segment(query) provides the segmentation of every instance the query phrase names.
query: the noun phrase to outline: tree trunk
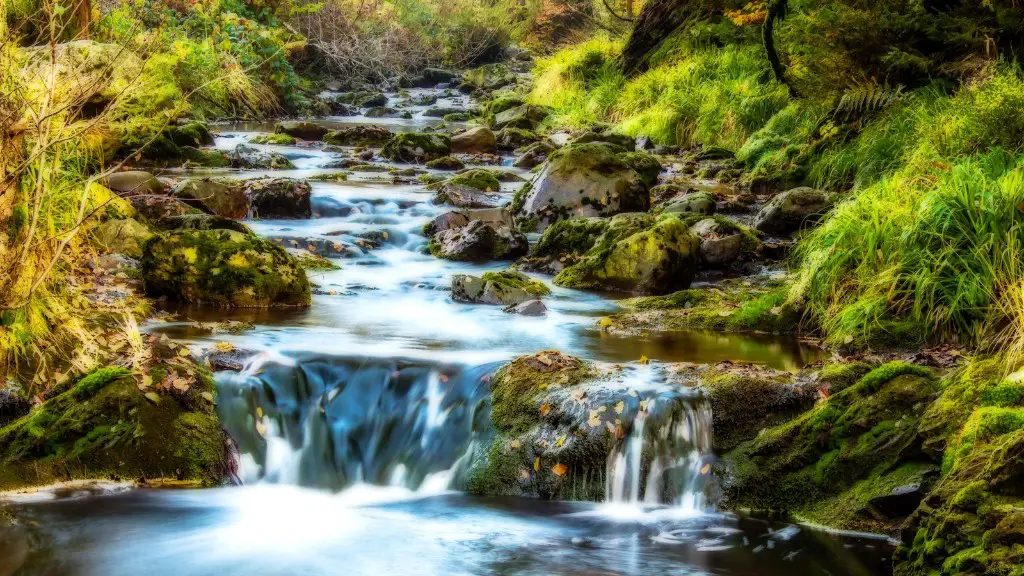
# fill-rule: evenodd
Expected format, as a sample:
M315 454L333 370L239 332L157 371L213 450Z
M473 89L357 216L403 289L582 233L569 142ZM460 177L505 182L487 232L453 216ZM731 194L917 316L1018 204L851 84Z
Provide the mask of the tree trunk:
M762 30L762 39L764 49L775 79L788 87L792 96L799 97L798 91L786 79L785 68L779 56L774 39L774 26L775 22L785 17L788 6L787 0L774 0L769 4Z
M92 19L92 11L91 0L77 0L77 5L75 11L75 29L77 33L77 37L81 39L89 39Z
M622 54L622 61L625 72L630 74L644 71L647 67L649 56L674 32L683 25L706 20L723 13L722 0L649 0L643 7L636 19L636 23Z

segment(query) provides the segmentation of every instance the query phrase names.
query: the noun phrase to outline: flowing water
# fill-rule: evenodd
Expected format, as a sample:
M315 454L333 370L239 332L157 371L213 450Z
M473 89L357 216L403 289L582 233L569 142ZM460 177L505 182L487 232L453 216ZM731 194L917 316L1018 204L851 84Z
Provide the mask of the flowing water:
M886 540L867 535L834 535L775 520L715 512L705 495L706 472L712 459L710 409L701 396L667 386L659 375L662 362L752 361L792 370L820 356L821 352L789 339L683 332L639 338L614 337L595 327L599 318L618 310L614 297L553 287L546 317L530 318L504 313L501 308L454 303L446 291L454 274L503 269L503 263L480 265L443 261L426 254L422 225L445 211L419 183L396 183L378 173L357 173L344 183L312 181L314 219L249 221L256 233L292 246L330 245L341 270L310 273L317 286L310 309L247 311L169 308L172 318L147 327L201 347L224 340L258 353L241 373L219 374L219 412L239 451L238 486L194 491L133 490L100 495L78 492L58 499L43 495L11 504L4 510L19 521L0 532L0 576L18 568L22 574L95 575L461 574L635 575L640 574L885 574L892 549ZM606 503L474 498L461 493L474 455L494 437L489 420L489 374L510 357L554 348L591 360L628 363L647 355L654 366L631 365L620 385L636 393L637 404L623 413L625 435L613 449L602 471ZM268 175L303 178L333 171L324 167L340 153L301 146L255 146L287 155L298 168L287 171L204 171L193 175L234 178ZM416 130L438 124L415 106L413 119L330 118L330 125L383 124L394 130ZM258 123L223 126L215 146L229 150L272 127ZM238 333L211 330L211 321L250 321L256 328ZM439 106L467 104L463 96L441 98ZM378 247L366 242L368 232L385 239ZM502 185L509 197L520 183Z

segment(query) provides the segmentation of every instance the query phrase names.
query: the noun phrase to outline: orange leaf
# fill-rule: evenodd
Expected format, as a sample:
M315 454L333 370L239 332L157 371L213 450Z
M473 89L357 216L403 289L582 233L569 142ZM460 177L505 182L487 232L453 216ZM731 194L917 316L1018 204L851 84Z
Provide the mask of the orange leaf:
M551 411L552 407L550 404L545 404L541 405L540 410L541 416L545 416Z
M564 475L567 471L567 466L561 463L558 463L552 467L552 471L555 475L560 477Z

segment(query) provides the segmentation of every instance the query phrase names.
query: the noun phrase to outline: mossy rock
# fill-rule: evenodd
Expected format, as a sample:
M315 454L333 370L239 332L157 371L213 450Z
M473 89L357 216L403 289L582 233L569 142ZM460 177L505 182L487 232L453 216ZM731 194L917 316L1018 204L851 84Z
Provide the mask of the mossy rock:
M321 141L329 131L328 128L309 121L282 121L275 125L275 133L288 135L300 140L313 141Z
M653 155L642 152L627 152L619 156L623 161L640 175L644 183L649 187L654 186L657 182L659 176L663 169L659 160Z
M445 156L425 163L427 168L439 170L462 170L466 167L464 163L457 158L450 156Z
M200 230L232 230L244 234L252 234L251 230L243 223L231 219L203 213L172 216L158 220L155 225L161 230L179 230L183 229Z
M392 137L392 133L387 128L380 126L354 126L328 132L323 136L323 140L326 144L340 146L381 146L388 142Z
M142 256L142 245L153 235L148 227L131 218L119 220L109 220L96 227L93 232L96 239L109 253L119 253L137 259Z
M463 186L483 191L495 192L500 190L500 182L497 177L492 171L483 169L472 169L458 174L449 179L446 183L457 186Z
M220 484L228 471L227 438L222 431L214 407L216 391L212 377L206 369L174 355L155 353L156 362L148 369L148 391L142 391L135 377L126 369L114 367L97 369L48 399L29 414L0 429L0 490L11 489L77 479L111 479L115 480L170 479L190 481L200 485ZM171 370L175 371L176 385L165 389L162 384ZM174 358L172 365L163 359Z
M183 302L232 307L304 306L310 304L310 288L304 272L292 256L279 246L255 236L228 230L197 230L181 229L156 235L145 244L141 266L146 294L155 297L166 297Z
M550 289L543 283L532 279L524 274L510 270L498 272L487 272L480 278L467 275L456 275L452 281L452 299L458 302L488 304L510 306L537 299L550 293Z
M428 134L408 132L403 132L394 135L384 146L381 151L381 156L392 161L413 162L425 162L450 155L452 149L450 136L442 134Z
M189 179L180 183L174 188L173 195L186 203L207 213L227 218L243 219L249 212L250 202L242 188L235 185L230 186L226 184L208 179Z
M695 275L700 256L700 240L677 218L664 218L647 227L642 225L650 218L621 215L614 218L598 243L578 262L559 273L554 280L556 284L567 287L585 289L614 290L645 294L665 294L689 287Z
M213 135L206 124L194 121L178 126L172 126L167 128L164 133L169 140L179 147L191 146L196 148L213 145L214 141Z
M232 162L231 157L223 151L210 149L202 149L191 146L183 146L181 149L181 156L186 160L189 165L193 166L211 168L223 168L231 166Z
M707 192L694 192L666 203L660 210L662 213L673 214L689 214L712 215L717 211L717 202L714 196Z
M297 143L297 139L291 135L285 134L278 134L264 134L252 138L249 142L253 144L270 145L292 146Z

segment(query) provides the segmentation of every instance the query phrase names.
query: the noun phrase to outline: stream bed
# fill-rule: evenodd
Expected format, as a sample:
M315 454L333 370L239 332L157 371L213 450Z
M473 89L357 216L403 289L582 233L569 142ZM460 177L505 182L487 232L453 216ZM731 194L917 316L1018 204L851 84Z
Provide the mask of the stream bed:
M314 219L247 221L256 233L296 247L328 242L342 246L333 260L341 269L309 274L316 287L310 309L226 310L164 306L163 319L145 327L202 349L222 340L260 354L243 375L219 375L221 417L240 449L239 486L189 491L145 490L20 501L4 509L20 522L0 535L0 576L14 573L57 575L403 575L523 575L758 574L880 575L890 573L891 543L871 535L835 535L786 522L718 512L709 506L640 504L634 501L607 504L474 497L452 490L464 477L466 457L479 445L480 419L486 417L486 374L517 355L556 349L588 360L629 363L646 356L654 362L755 362L790 371L823 356L821 351L788 338L681 332L631 338L608 335L597 326L598 319L619 310L613 296L552 287L545 317L525 317L503 312L501 308L453 302L448 291L452 276L504 269L508 263L472 264L440 260L426 253L422 225L452 208L431 204L432 194L421 183L395 183L387 173L355 173L345 182L312 181ZM242 179L268 175L303 179L335 171L324 167L344 153L315 146L253 146L289 156L297 169L281 171L194 171L188 176ZM686 448L675 460L691 468L711 460L695 437L709 447L710 419L687 409ZM423 107L411 107L412 119L329 118L326 125L381 124L394 131L423 129L440 121L423 117ZM228 150L274 128L264 124L221 125L216 147ZM256 328L236 333L210 330L205 324L229 320L252 323ZM640 475L640 465L626 472L611 461L607 473L610 494L615 476ZM691 401L663 394L645 368L635 373L668 402ZM466 97L441 97L441 106L468 105ZM504 156L502 169L528 179ZM281 376L267 376L260 363L276 365ZM370 248L362 240L370 233L385 240ZM506 183L501 190L510 197L522 183Z

